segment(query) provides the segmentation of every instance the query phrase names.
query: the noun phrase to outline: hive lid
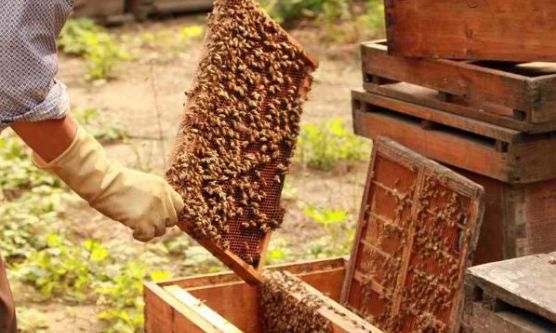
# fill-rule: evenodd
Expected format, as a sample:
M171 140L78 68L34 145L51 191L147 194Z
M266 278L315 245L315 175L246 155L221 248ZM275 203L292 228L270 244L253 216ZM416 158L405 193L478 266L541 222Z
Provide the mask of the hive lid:
M375 143L361 210L356 237L342 296L342 303L384 331L404 333L413 332L453 332L459 327L464 272L471 262L477 242L484 209L484 192L483 188L446 168L413 152L389 139L379 138Z
M252 0L216 0L209 20L204 53L191 90L187 93L189 97L167 175L170 183L183 196L186 207L180 218L179 226L247 282L258 285L262 280L261 271L270 232L281 224L284 215L280 202L283 180L288 168L298 134L302 106L311 83L310 73L316 69L318 63Z

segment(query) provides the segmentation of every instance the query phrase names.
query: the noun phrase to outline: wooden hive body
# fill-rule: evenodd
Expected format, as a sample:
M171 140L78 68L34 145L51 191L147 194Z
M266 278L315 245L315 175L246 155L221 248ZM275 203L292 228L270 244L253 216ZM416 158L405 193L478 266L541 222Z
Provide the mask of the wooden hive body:
M556 61L556 22L552 19L556 14L556 3L550 0L525 1L519 0L490 0L486 1L474 0L465 1L455 0L386 0L387 35L393 52L397 54L412 57L432 57L466 59L518 61Z
M474 267L467 272L465 283L466 294L464 320L464 333L543 333L556 332L556 253L532 256Z
M280 197L285 173L288 169L298 133L302 106L311 82L310 73L317 68L316 60L308 55L278 24L271 20L254 0L216 0L210 19L203 57L186 105L184 118L168 174L169 181L184 198L186 208L180 218L180 227L192 236L244 279L254 284L262 282L260 271L263 266L264 254L271 230L276 228L282 223L283 211L280 206Z
M545 252L556 251L556 192L555 188L556 180L550 169L556 164L553 151L556 142L549 136L523 138L524 134L498 126L463 117L419 104L410 103L377 94L357 90L352 93L355 133L374 139L381 135L392 138L415 151L451 167L457 172L483 186L486 194L486 210L474 264L485 263ZM530 180L524 183L514 183L518 174Z
M458 61L445 59L411 58L389 55L385 41L364 42L361 47L364 79L364 87L369 91L453 113L529 133L549 132L556 130L556 65L552 63L507 63L471 61ZM404 85L391 85L398 82L407 83Z

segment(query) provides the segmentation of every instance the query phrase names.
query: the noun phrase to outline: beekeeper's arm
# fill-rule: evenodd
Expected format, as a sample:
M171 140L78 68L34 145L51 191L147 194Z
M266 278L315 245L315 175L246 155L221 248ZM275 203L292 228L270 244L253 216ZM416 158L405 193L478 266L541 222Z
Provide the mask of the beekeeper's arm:
M0 98L0 131L10 126L34 151L33 159L37 166L56 175L94 208L103 214L130 227L136 239L146 241L163 234L167 228L177 224L177 215L184 207L180 197L162 178L128 169L107 157L102 146L69 115L69 100L65 86L54 79L57 72L56 39L71 10L71 0L15 0L0 4L0 17L4 18L0 24Z

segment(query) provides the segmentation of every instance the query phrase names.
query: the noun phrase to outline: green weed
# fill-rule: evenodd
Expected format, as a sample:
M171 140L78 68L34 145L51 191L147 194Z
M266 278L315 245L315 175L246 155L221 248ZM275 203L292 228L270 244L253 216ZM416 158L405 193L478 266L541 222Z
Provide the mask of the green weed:
M114 70L123 60L130 60L129 54L122 49L117 43L114 37L103 28L97 25L91 19L69 19L60 35L59 42L59 46L63 52L83 57L87 63L87 78L91 80L105 80L115 78Z
M73 114L76 119L82 126L86 127L89 132L92 135L103 144L109 144L118 143L126 140L129 136L128 132L124 128L122 124L116 119L102 119L98 110L93 108L89 108L87 109L81 109L74 112Z
M30 151L20 140L10 133L5 133L0 138L0 191L5 196L10 199L15 197L25 190L45 185L53 187L61 187L61 182L48 174L37 169L33 164L30 158Z
M347 255L349 253L355 233L355 230L350 220L350 214L346 211L341 209L319 208L310 206L305 209L305 215L313 221L319 224L325 231L325 236L318 239L312 242L309 247L309 253L312 258L324 258Z
M74 302L81 302L86 300L92 284L104 272L99 268L107 259L109 254L108 249L97 242L90 240L86 241L80 246L74 246L64 237L53 234L49 234L46 248L33 254L24 262L18 266L16 273L22 281L28 282L38 289L43 300L48 300L54 297L59 297Z
M369 144L362 139L354 135L346 126L344 121L340 119L335 119L319 124L310 124L302 126L298 146L297 156L303 164L319 169L327 171L331 170L338 161L355 161L362 160L368 157L370 150Z

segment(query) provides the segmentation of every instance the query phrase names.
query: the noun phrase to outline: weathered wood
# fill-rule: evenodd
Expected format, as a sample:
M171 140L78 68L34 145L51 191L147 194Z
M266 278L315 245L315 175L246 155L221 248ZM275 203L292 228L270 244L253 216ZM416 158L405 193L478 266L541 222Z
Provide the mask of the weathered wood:
M556 119L556 65L545 63L515 64L505 64L489 62L472 62L425 58L409 58L389 55L387 46L381 41L362 43L362 55L363 69L366 83L373 82L374 76L399 82L405 82L433 89L443 93L447 96L453 95L458 98L477 104L484 105L485 112L501 118L508 117L527 123L544 126L551 126L542 123L550 122L554 123ZM492 105L499 106L492 109Z
M146 333L192 333L205 332L199 327L204 320L191 318L177 299L168 293L165 288L173 286L179 287L203 302L207 306L245 333L263 333L260 321L258 319L258 290L242 281L238 276L232 273L220 273L167 281L159 283L145 283L145 323ZM294 274L323 293L336 301L340 299L341 290L345 275L346 260L340 258L268 267L268 269L286 270Z
M378 138L373 145L373 156L369 170L355 241L341 301L362 316L368 316L376 326L386 331L402 333L426 331L436 329L447 332L456 332L460 327L463 278L465 269L471 264L484 209L484 193L481 187L441 165L415 153L389 139Z
M516 61L537 61L541 60L556 61L556 23L553 19L556 15L556 3L550 0L527 1L515 0L464 1L452 0L441 1L429 0L386 0L387 34L393 53L415 57L430 57Z
M514 259L501 262L483 265L471 268L467 274L468 283L481 289L482 293L510 305L530 312L540 316L556 324L556 252L549 254L542 254Z
M74 10L73 14L78 17L88 17L93 18L104 24L120 23L131 20L134 18L125 12L125 0L104 0L100 1L96 0L76 0L74 6Z
M465 318L465 333L554 333L556 330L556 325L549 323L527 313L514 309L509 309L504 311L496 312L489 311L480 303L473 302L468 305L469 311L472 311L473 315Z
M528 135L502 127L431 108L372 93L355 90L352 94L355 130L357 134L373 138L379 136L388 136L426 156L435 160L512 184L532 183L556 178L556 156L553 152L556 142L556 136L550 134ZM430 127L422 127L423 121L438 123L442 126Z
M171 295L175 297L179 302L181 311L187 314L187 317L192 319L205 332L219 332L240 333L242 332L214 311L208 307L201 301L190 294L183 289L177 286L169 286L164 289Z
M468 270L466 277L466 294L465 325L475 333L505 332L526 332L543 333L556 331L556 252L553 253L531 256L474 267Z
M213 4L213 0L152 0L151 13L156 14L179 13L197 11L203 11L211 9Z
M556 130L556 122L538 123L531 123L526 121L526 115L522 115L519 111L515 111L510 108L487 103L470 100L457 96L443 93L436 90L404 82L387 83L381 85L369 82L364 82L364 88L366 91L439 110L482 121L518 131L531 134L551 132Z

